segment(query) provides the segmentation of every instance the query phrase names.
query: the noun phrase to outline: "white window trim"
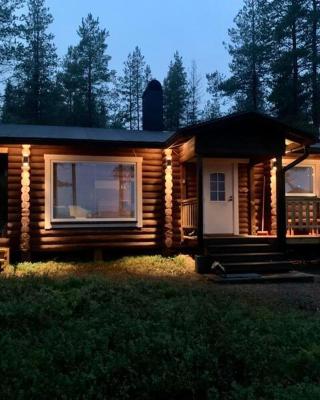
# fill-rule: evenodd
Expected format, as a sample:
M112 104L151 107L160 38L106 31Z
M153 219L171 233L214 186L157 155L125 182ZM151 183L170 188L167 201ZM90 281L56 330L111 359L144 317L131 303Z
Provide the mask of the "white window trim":
M317 178L316 180L317 172L317 164L315 161L314 163L309 160L306 162L302 162L295 166L294 168L304 167L308 167L313 169L313 192L311 193L286 193L286 196L289 197L316 197L317 195L317 190L316 186ZM284 165L286 165L290 163L291 162L286 163L285 161Z
M115 157L109 156L105 157L97 156L59 155L44 154L45 166L45 229L75 227L79 228L96 227L136 227L141 228L143 225L143 218L142 179L142 167L143 157ZM95 163L99 162L112 163L135 164L135 169L136 183L135 187L136 211L136 218L124 218L92 219L80 218L76 220L72 219L53 219L53 164L56 162L63 162L67 163L78 162L90 162Z

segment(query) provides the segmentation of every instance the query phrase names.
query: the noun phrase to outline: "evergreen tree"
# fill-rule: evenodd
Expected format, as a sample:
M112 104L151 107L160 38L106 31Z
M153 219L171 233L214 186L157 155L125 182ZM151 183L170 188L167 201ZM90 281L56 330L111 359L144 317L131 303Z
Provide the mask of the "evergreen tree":
M268 0L244 0L244 5L235 18L235 27L229 30L229 35L231 43L227 47L232 60L230 64L231 77L223 82L222 87L225 95L234 99L234 109L237 111L254 110L254 111L266 109L265 98L266 91L265 85L268 69L268 63L270 51L270 35L269 4Z
M211 98L207 102L202 113L202 120L209 120L217 118L221 116L220 104L222 95L221 94L221 89L223 78L220 73L217 71L206 75L207 81L207 92Z
M272 3L272 17L274 28L273 52L271 54L271 93L269 98L273 109L276 115L281 118L297 122L306 119L306 103L307 99L304 84L303 71L306 66L305 63L307 50L305 44L305 40L307 36L306 31L307 18L306 11L307 0L274 0Z
M7 72L11 66L13 60L14 60L17 48L17 38L20 34L20 27L17 22L17 11L21 6L24 0L0 0L0 74ZM0 78L1 81L1 75Z
M77 64L76 69L79 73L79 81L80 97L84 99L85 117L84 126L99 126L98 120L101 121L101 114L99 118L98 116L101 112L101 106L108 92L108 84L111 79L112 71L110 71L108 66L111 58L106 52L108 47L106 41L110 33L99 27L99 19L94 19L90 13L85 19L83 19L78 31L80 41L76 49L77 58Z
M36 124L41 123L52 123L53 116L55 113L55 74L57 63L56 49L53 43L53 35L46 31L53 20L48 8L45 7L44 0L28 0L28 13L22 16L22 33L23 43L18 55L13 77L13 88L10 83L10 92L15 92L14 98L19 99L19 103L13 111L11 117L7 114L6 118L23 122Z
M307 84L310 89L310 96L307 97L311 99L310 112L314 127L319 131L320 121L320 74L319 70L320 66L320 56L319 49L320 37L319 33L320 29L320 0L310 0L308 5L307 12L307 27L309 28L306 45L308 53L308 61L309 71L307 75Z
M197 66L196 62L194 60L191 65L190 75L188 82L188 99L187 122L189 124L194 124L198 122L200 118L200 113L201 91L200 85L201 83L201 78L198 73Z
M147 65L139 47L137 46L132 53L129 54L127 59L124 64L123 76L119 80L119 84L123 106L123 114L130 130L137 129L135 130L140 130L142 126L142 96L147 84L151 79L151 70L149 65Z
M78 30L78 34L80 38L79 44L74 47L70 46L62 64L62 71L59 75L59 80L63 88L64 96L64 104L67 111L65 123L70 125L95 127L105 127L107 123L107 115L106 98L108 94L108 86L114 73L113 71L109 70L109 62L111 58L106 52L108 46L106 42L109 34L105 29L101 29L99 25L99 19L94 19L90 13L82 22Z
M10 80L8 80L6 84L4 95L3 107L2 110L2 122L7 123L15 123L20 122L17 118L17 114L19 110L19 107L21 107L21 103L18 91L16 89L12 84Z
M173 61L170 62L169 69L167 76L164 80L163 88L164 98L164 116L166 129L173 130L180 128L186 122L186 116L188 96L188 87L187 74L183 65L182 57L176 51Z

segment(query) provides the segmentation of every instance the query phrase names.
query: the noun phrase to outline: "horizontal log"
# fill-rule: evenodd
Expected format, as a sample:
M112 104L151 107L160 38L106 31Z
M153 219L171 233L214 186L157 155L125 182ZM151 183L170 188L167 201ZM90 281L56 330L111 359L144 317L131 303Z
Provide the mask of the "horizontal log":
M161 247L162 242L151 241L149 242L117 242L109 243L99 242L93 243L87 244L89 243L67 244L60 244L62 245L57 244L47 245L49 244L43 245L32 245L31 250L34 251L70 251L74 250L74 251L82 249L91 248L111 248L115 249L115 248L119 249L132 248L157 248Z

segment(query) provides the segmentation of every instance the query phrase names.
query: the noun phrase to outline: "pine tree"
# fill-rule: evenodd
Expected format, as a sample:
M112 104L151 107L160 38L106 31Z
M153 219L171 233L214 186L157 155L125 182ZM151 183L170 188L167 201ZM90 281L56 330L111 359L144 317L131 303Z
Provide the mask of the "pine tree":
M192 61L189 79L188 82L188 100L187 123L190 124L194 124L198 122L200 118L201 89L200 87L201 83L201 78L198 73L196 61Z
M229 30L229 35L231 43L227 47L232 60L230 64L231 77L223 82L222 87L226 96L231 97L234 101L234 109L237 111L254 110L254 111L266 109L265 98L265 84L268 68L268 58L270 50L270 36L269 3L267 0L244 0L244 5L235 18L235 27Z
M320 74L319 70L320 66L320 58L319 47L320 37L319 33L320 29L320 0L310 0L308 7L308 11L307 26L311 28L308 36L308 40L306 44L308 49L308 59L310 67L309 80L307 81L311 88L311 114L314 127L319 131L320 121Z
M83 19L78 31L80 37L80 41L77 47L78 57L78 65L81 75L80 84L84 91L86 118L84 125L89 126L96 126L96 120L98 104L102 104L103 100L107 93L107 85L110 81L112 72L109 69L108 65L111 57L105 53L108 47L106 41L110 33L99 27L99 19L94 19L91 13L85 19Z
M177 51L175 52L173 61L170 62L169 69L167 76L164 80L163 88L164 98L164 116L166 129L173 130L180 128L186 122L186 116L188 96L188 89L187 74L184 67L182 58Z
M52 115L56 112L53 110L56 105L54 96L55 92L55 75L57 64L57 58L56 51L53 41L53 35L47 32L49 26L52 22L53 18L44 4L44 0L28 0L28 13L22 16L22 29L23 46L20 50L18 55L13 78L14 91L16 91L16 97L19 96L20 104L12 118L27 123L52 123Z
M91 13L83 20L78 30L79 42L76 46L70 46L62 64L62 71L59 75L59 80L62 86L64 95L64 104L66 111L66 116L65 123L70 125L94 127L106 127L108 115L106 101L109 91L108 87L115 72L109 69L109 63L111 58L107 53L107 40L109 33L105 29L101 29L99 23L99 19L94 19Z
M207 83L207 92L211 98L207 102L202 113L202 120L209 120L217 118L221 116L220 104L222 95L221 90L223 79L222 75L217 71L206 75Z
M272 3L272 17L274 29L273 51L271 54L271 93L269 98L272 104L274 112L278 117L292 121L298 122L306 118L306 94L304 90L303 75L304 63L306 59L306 48L305 43L306 29L306 0L274 0Z
M122 100L124 111L123 111L127 123L130 130L137 129L135 130L140 130L142 126L142 98L143 92L147 84L151 79L152 76L150 66L146 64L144 57L141 52L140 48L137 45L133 52L129 54L124 64L123 76L119 80L119 84Z
M20 121L18 120L17 119L17 112L21 106L21 104L19 94L12 84L10 80L8 80L6 84L4 95L3 107L2 110L2 122L7 123L16 123Z
M22 5L23 0L0 0L0 74L2 74L9 71L12 66L12 61L14 60L17 50L17 38L20 34L20 27L18 21L17 12ZM0 78L1 81L1 75Z

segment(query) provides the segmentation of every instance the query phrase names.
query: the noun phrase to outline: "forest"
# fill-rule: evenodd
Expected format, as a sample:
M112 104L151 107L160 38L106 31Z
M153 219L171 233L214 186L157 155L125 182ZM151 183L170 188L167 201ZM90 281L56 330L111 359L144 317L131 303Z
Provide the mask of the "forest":
M228 74L224 75L219 71L210 71L203 77L198 73L196 60L189 66L185 65L181 54L177 49L169 63L166 77L162 83L164 92L164 115L165 129L174 130L187 125L214 118L230 112L257 111L265 113L301 127L318 131L320 123L320 69L319 40L320 0L245 0L229 30L225 48L230 57ZM119 128L134 130L142 130L142 94L148 82L153 78L151 66L147 64L141 48L135 47L124 62L122 72L111 69L111 55L108 50L109 30L101 25L98 18L91 14L84 16L77 29L78 41L75 45L70 46L62 59L58 58L54 38L49 30L54 18L44 0L0 0L0 48L1 122L7 123ZM203 101L203 84L206 92L204 105Z

